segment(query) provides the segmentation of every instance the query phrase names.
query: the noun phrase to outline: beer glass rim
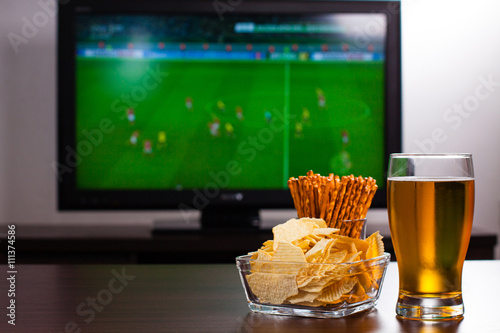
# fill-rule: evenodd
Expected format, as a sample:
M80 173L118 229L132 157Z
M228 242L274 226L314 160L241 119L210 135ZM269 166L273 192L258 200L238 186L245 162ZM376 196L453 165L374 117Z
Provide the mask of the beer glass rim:
M395 153L390 155L388 175L388 179L404 177L421 177L440 178L460 177L473 178L474 174L472 162L472 154L468 153L436 153L432 154L422 153Z
M435 158L441 157L448 158L471 158L473 154L469 153L391 153L390 156L392 158L397 158L414 157Z

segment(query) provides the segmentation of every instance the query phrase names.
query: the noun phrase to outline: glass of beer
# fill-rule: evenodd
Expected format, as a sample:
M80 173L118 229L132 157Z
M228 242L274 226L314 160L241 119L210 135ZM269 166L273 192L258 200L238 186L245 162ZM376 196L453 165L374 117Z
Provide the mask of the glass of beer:
M469 243L473 219L474 201L474 179L472 158L471 154L392 154L389 161L388 184L388 211L391 236L399 270L399 294L396 309L398 317L411 319L434 320L463 318L464 310L461 288L462 269Z

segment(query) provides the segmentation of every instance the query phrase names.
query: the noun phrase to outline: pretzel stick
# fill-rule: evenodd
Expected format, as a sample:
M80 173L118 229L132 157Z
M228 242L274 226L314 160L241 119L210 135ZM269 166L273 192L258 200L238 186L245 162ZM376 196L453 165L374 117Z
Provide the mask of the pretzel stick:
M332 223L334 228L338 228L340 227L338 221L338 219L342 204L344 196L346 192L348 182L348 178L343 176L341 180L341 187L337 195L336 199L334 212L332 218Z
M360 199L356 208L355 219L360 219L364 218L363 216L363 212L365 208L369 194L373 185L376 181L371 177L367 177L369 178L365 178L366 182L366 184L363 189L363 193Z
M355 220L348 220L347 227L344 235L347 236L355 238L358 238L353 236L356 232L357 226L359 225L359 221ZM345 224L345 221L344 222Z
M303 176L302 175L299 179L300 182L299 185L302 201L304 212L303 218L304 217L310 217L310 209L308 200L307 189L307 185L305 181L305 177Z
M354 186L354 177L351 175L346 177L347 178L347 182L346 191L343 197L342 204L339 215L338 216L338 220L345 220L345 215L347 207L349 203L349 200L351 192Z
M321 193L320 212L320 217L324 220L326 219L328 203L329 199L329 194L331 185L331 181L328 180L325 184L322 184L321 189Z
M352 205L349 210L349 219L355 219L355 210L358 205L360 199L366 183L366 179L362 178L364 177L359 176L358 179L358 185L355 197L353 198Z
M354 222L356 223L355 224L350 233L350 237L356 238L360 238L364 222L363 220L358 220Z
M307 212L306 217L312 217L313 212L312 211L311 201L309 185L308 178L305 178L304 181L304 193L306 200L306 204L307 202L306 208Z
M344 210L344 213L341 219L344 220L351 220L350 217L350 211L352 208L354 198L358 189L357 178L353 178L352 181L352 186L348 197L347 198L347 203ZM349 232L350 226L347 231L345 232Z
M300 208L298 202L298 198L294 190L294 183L293 178L290 178L287 182L288 187L290 191L294 204L294 206L297 212L298 217L300 217L300 212L299 214Z
M369 208L371 204L373 197L375 194L378 187L374 178L369 177L368 182L368 192L365 201L361 207L360 214L359 218L362 219L366 218L366 215Z
M336 196L337 192L336 188L337 184L335 181L332 181L331 185L328 191L329 200L326 205L326 209L325 220L327 227L334 227L330 225L333 212L334 209Z
M371 204L373 198L378 188L379 187L375 184L373 184L369 195L364 207L364 208L361 219L362 218L366 218L366 215Z
M307 188L308 192L307 192L310 208L310 214L311 215L307 216L313 218L316 217L315 203L314 192L314 186L310 181L310 179L308 179L308 186Z
M340 178L336 175L333 181L330 196L330 200L331 200L328 206L328 210L326 218L327 225L330 227L334 227L335 223L333 221L333 225L332 225L334 210L337 203L337 197L339 192L341 188Z
M359 177L355 178L355 182L353 191L351 193L349 204L346 214L343 220L348 220L353 221L347 225L344 235L348 236L356 232L358 221L354 222L354 212L362 192L365 181L360 175Z
M292 187L294 195L296 198L297 212L299 218L304 217L304 209L302 203L300 192L299 193L298 179L293 179L292 183Z
M362 190L362 192L357 205L355 208L354 212L353 219L360 219L362 214L363 208L364 210L364 205L368 196L370 188L370 186L366 185L365 185Z
M351 214L351 220L357 220L353 226L353 227L349 232L350 236L356 238L360 238L361 232L363 228L365 222L363 219L365 218L361 216L363 208L365 207L369 192L374 182L373 178L369 177L369 178L360 179L361 183L360 190L358 196L354 200L353 204L354 208Z

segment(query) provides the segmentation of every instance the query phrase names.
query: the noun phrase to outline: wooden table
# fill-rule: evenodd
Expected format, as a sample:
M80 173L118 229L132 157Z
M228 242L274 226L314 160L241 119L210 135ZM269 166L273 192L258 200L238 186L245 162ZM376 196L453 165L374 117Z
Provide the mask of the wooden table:
M500 261L466 261L463 278L463 288L466 311L464 319L460 322L423 322L396 319L394 311L398 289L397 264L392 261L389 266L379 303L375 309L340 319L322 319L276 316L250 313L235 265L227 264L187 265L18 265L15 284L16 327L7 324L7 307L10 299L6 293L9 289L7 267L1 266L4 273L0 281L0 332L222 332L421 332L430 333L437 332L472 333L500 332L499 307Z

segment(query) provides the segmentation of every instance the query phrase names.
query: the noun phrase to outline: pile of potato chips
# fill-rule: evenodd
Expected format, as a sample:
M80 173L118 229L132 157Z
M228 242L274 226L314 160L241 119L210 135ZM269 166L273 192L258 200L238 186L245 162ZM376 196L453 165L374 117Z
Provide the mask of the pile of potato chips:
M251 273L245 276L252 292L262 303L281 304L290 304L306 306L336 306L343 303L355 303L364 301L376 295L384 271L384 267L375 263L377 261L359 261L381 256L384 252L382 237L377 231L365 240L338 235L339 229L328 228L324 220L313 218L302 218L290 220L273 228L274 239L266 241L258 251L251 253Z

